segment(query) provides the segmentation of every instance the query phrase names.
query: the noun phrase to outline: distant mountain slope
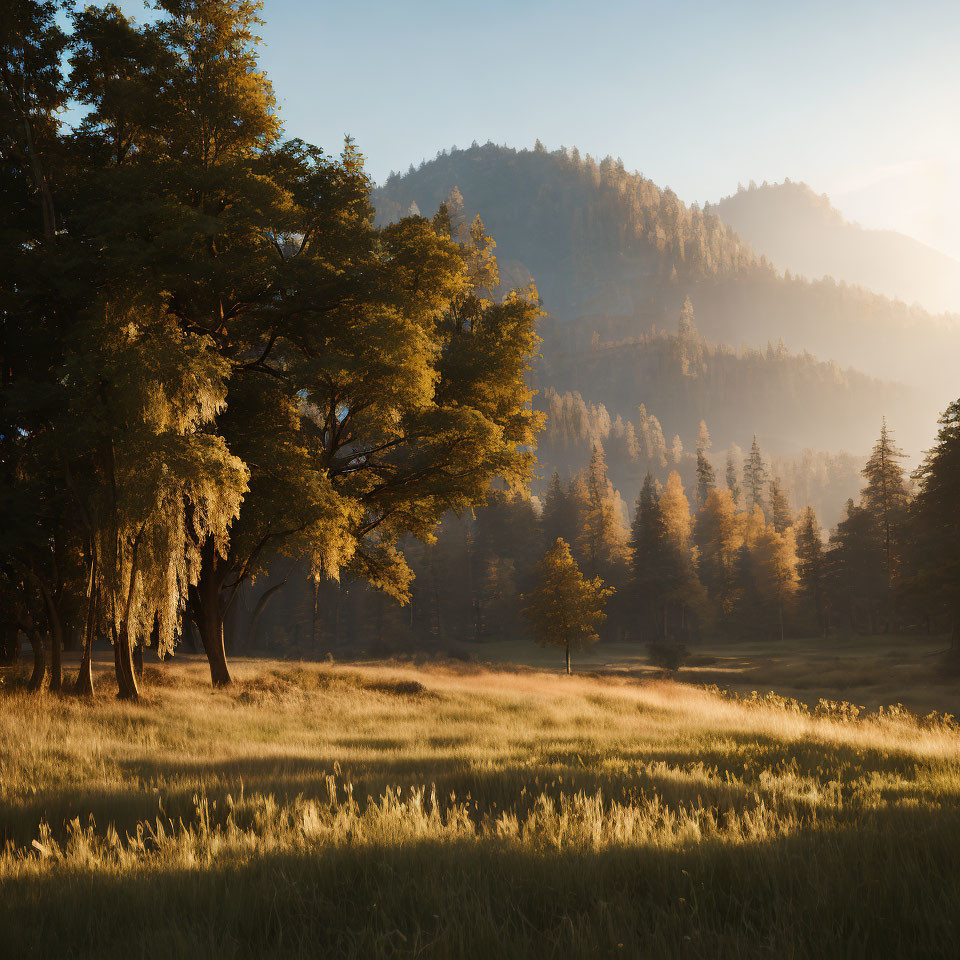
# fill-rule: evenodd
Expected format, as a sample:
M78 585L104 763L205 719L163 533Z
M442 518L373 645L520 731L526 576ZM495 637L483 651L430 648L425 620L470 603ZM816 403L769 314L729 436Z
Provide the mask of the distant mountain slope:
M829 276L908 303L916 302L935 312L960 312L960 262L903 234L892 231L866 229L846 221L825 195L818 195L805 183L788 182L749 187L704 208L706 213L716 214L756 251L763 254L778 268L813 278Z
M844 402L832 394L828 444L859 451L884 412L898 427L901 442L914 452L930 440L936 415L955 389L954 358L960 351L960 327L917 308L828 279L810 282L781 275L714 214L683 204L676 195L608 159L599 163L572 152L519 151L490 144L444 154L401 177L396 174L373 196L380 220L393 220L413 210L429 215L458 187L466 217L479 213L496 241L502 276L510 286L534 277L550 318L542 326L544 359L538 371L539 385L576 390L604 402L616 385L635 379L635 389L617 396L611 413L643 396L663 414L679 402L669 391L689 392L693 385L679 381L670 389L665 378L653 392L647 368L635 361L636 341L657 328L675 330L684 299L691 297L698 327L709 342L762 347L782 340L791 353L806 351L869 375L921 387L921 404L853 384ZM789 404L774 394L777 377L763 375L737 413L746 421L779 420L784 446L826 447L827 437L811 436L819 416L803 424L803 391L817 391L816 377L780 380L780 388ZM737 369L718 356L708 375L738 377ZM817 407L823 398L810 393L808 406ZM598 349L598 344L623 343L617 348ZM744 421L740 436L755 429Z
M678 435L688 451L694 448L699 421L706 421L715 444L723 448L732 442L744 443L756 432L765 448L792 455L806 448L867 451L874 442L882 410L898 423L914 423L918 415L916 393L901 384L879 380L806 354L791 354L781 345L738 349L710 344L697 333L691 313L680 318L678 332L659 331L619 341L596 340L587 348L546 353L539 371L542 381L556 391L575 391L630 420L641 405L656 413L666 439Z

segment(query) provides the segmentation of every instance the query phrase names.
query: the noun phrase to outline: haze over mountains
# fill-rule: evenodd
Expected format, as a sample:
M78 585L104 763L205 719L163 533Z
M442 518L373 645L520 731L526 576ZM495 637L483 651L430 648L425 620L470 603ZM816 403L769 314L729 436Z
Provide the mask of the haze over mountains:
M711 209L703 211L609 158L598 162L575 151L516 150L489 144L445 153L402 176L394 174L374 196L380 220L393 220L414 209L430 216L450 195L468 219L479 213L496 243L505 288L534 278L549 317L543 324L543 359L537 370L538 386L579 391L589 403L604 402L611 415L631 416L642 402L692 449L698 419L706 418L717 444L746 443L756 431L773 452L792 454L803 448L865 452L874 440L881 415L886 415L910 454L916 456L932 437L932 424L954 389L953 359L960 349L960 328L953 318L935 317L923 309L830 278L806 280L792 263L784 276ZM694 312L693 343L679 344L676 336L683 303L689 296ZM692 365L680 356L691 349L701 359Z
M758 253L766 256L778 269L796 271L807 277L830 276L906 302L916 302L932 312L960 312L960 262L916 240L895 231L866 229L845 220L826 195L817 195L808 185L787 180L780 184L751 185L704 208L718 216Z

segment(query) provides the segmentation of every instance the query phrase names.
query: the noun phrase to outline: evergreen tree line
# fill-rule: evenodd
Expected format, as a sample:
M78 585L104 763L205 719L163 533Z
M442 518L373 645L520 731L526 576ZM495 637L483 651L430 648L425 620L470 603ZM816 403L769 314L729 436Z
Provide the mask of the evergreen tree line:
M561 348L547 326L544 357L537 369L540 382L559 393L578 393L610 411L633 412L642 404L657 414L669 455L674 434L683 435L684 426L706 418L717 441L725 444L739 435L746 421L761 436L776 437L784 447L866 450L874 435L876 410L895 409L912 424L918 422L916 396L903 385L884 382L819 359L807 352L789 352L781 341L759 349L711 343L698 332L692 302L688 297L680 308L673 332L655 326L643 334L605 339L598 333L604 322L597 317L591 341L575 349ZM839 406L847 412L841 421L834 414Z
M695 477L688 487L675 468L663 484L649 472L641 486L628 527L625 504L609 479L603 450L595 447L588 466L566 483L555 473L541 498L497 491L468 516L445 519L435 546L424 546L412 561L417 574L411 607L377 610L376 628L365 627L362 609L352 625L352 641L362 645L378 640L394 648L429 646L431 639L449 650L451 641L521 639L528 635L523 599L538 591L537 563L550 550L556 567L567 547L583 577L613 589L600 637L677 647L716 636L770 638L928 631L949 632L955 648L958 643L960 564L960 402L944 413L938 441L912 479L885 424L862 473L863 488L857 502L849 500L844 517L828 535L810 505L794 513L781 479L772 473L756 439L741 460L730 451L723 471L716 470L707 455L709 437L704 429L698 444Z
M695 484L698 458L702 456L712 457L716 467L716 454L711 452L711 432L705 420L701 419L695 437L688 436L687 445L676 433L668 444L658 417L641 402L632 420L619 414L612 418L604 403L587 403L576 390L561 394L552 387L535 397L535 406L546 414L547 424L538 441L538 459L545 468L567 476L576 474L595 448L604 453L611 481L618 490L638 489L647 473L665 483L670 470L677 470L686 486ZM797 457L771 457L771 467L794 500L814 506L826 525L833 526L842 516L844 501L859 491L864 457L806 449ZM732 441L726 451L738 475L743 459L742 448Z
M186 633L206 652L214 685L231 682L226 656L239 595L267 570L292 564L314 585L342 577L369 584L400 601L409 600L413 575L402 545L431 539L441 516L481 503L492 479L522 488L530 477L540 422L524 380L537 347L538 296L534 287L493 296L500 285L493 241L480 221L441 206L432 219L414 215L377 228L362 157L350 139L338 158L282 133L272 86L258 63L260 4L249 0L158 0L153 21L140 25L115 6L66 6L46 0L10 0L0 11L0 497L0 654L14 659L26 639L33 649L32 689L65 687L62 650L82 651L77 691L93 693L93 646L112 646L119 696L139 697L143 647L167 654ZM68 106L81 118L71 127L62 122Z

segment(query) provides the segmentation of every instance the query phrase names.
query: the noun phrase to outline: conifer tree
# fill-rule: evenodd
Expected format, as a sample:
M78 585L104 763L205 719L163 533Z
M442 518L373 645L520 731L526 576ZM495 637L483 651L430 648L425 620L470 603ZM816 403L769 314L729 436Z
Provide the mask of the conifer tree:
M698 447L697 454L697 479L696 500L698 509L702 509L705 505L710 492L715 488L715 477L713 468L702 447Z
M761 454L756 435L754 434L750 453L744 461L743 470L743 482L745 494L745 508L748 513L752 513L757 506L765 513L765 506L763 492L767 482L767 469Z
M905 519L907 505L909 500L905 485L904 471L900 462L905 454L894 443L883 417L880 436L863 470L867 484L862 493L862 504L879 525L883 546L885 572L889 584L896 575L899 563L899 546L900 530Z
M554 543L559 537L570 543L577 534L575 508L571 502L567 491L558 473L554 470L548 489L544 495L540 525L543 539L547 546Z
M876 632L882 603L889 593L882 532L871 512L849 499L847 503L845 519L839 523L830 538L831 549L827 555L829 591L831 607L844 613L848 627L858 632Z
M631 566L631 589L639 622L651 626L653 638L659 638L662 630L662 599L667 589L672 561L667 535L667 530L655 481L651 473L647 473L637 500L635 513L631 528L630 548ZM641 627L641 634L647 632Z
M589 581L583 577L565 541L559 538L538 564L539 580L536 589L524 598L526 602L524 612L535 638L542 644L565 647L566 673L571 674L571 651L598 641L597 627L605 618L604 607L606 599L614 593L599 577Z
M731 490L714 490L709 494L704 507L697 516L694 528L694 537L698 550L698 566L700 578L717 609L721 620L728 619L733 610L737 558L744 541L744 518L737 513Z
M610 565L620 558L623 552L623 537L622 521L612 487L607 476L606 462L602 449L595 444L585 480L586 494L579 542L580 550L589 574L596 575L609 571Z
M739 482L737 465L734 455L734 448L728 451L727 457L725 477L726 485L727 489L730 493L732 502L735 508L739 508L742 492Z
M665 639L671 629L671 609L679 612L679 624L682 629L688 629L692 609L699 607L702 601L702 587L696 575L691 548L691 519L689 505L678 471L671 471L658 505L662 515L667 548L667 562L664 570L665 578L663 623Z
M812 507L808 506L800 512L795 525L796 545L798 563L797 568L800 593L810 619L818 630L826 631L825 588L826 571L821 529L815 513Z
M911 515L914 532L915 570L912 585L937 612L946 614L950 631L952 652L960 654L960 399L950 404L940 419L937 439L916 474L920 487Z
M793 516L787 496L783 489L782 483L779 477L774 477L770 484L770 509L772 522L775 530L778 534L783 534L794 522Z
M701 419L699 423L697 446L697 450L709 451L712 445L710 434L705 420Z

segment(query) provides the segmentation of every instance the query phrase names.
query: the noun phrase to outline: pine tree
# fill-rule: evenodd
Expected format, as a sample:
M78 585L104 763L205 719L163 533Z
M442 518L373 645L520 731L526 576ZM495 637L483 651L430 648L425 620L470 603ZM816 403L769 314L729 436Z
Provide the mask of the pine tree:
M762 457L755 433L754 435L750 453L744 461L743 470L743 481L746 498L745 503L745 508L748 513L752 513L756 506L766 513L763 492L767 482L767 469Z
M715 477L713 468L706 456L704 448L698 447L697 454L697 477L696 500L698 509L702 509L705 505L710 492L715 488Z
M571 542L578 533L576 512L558 472L554 471L548 488L543 497L543 504L541 516L541 528L545 549L559 538Z
M772 521L775 531L779 534L783 534L794 522L793 516L787 496L783 489L782 483L779 477L774 477L770 484L770 509Z
M662 599L668 587L671 565L671 553L668 541L667 528L654 478L649 472L645 478L637 501L634 519L631 526L630 550L631 564L631 592L635 602L638 621L652 626L652 633L655 638L660 638L662 626ZM641 634L647 632L641 627Z
M742 493L738 477L738 471L733 448L727 454L725 478L727 488L730 493L734 507L739 507Z
M728 619L733 609L737 557L744 540L744 518L737 513L732 493L728 490L714 490L709 494L703 509L698 513L694 528L694 537L698 550L698 566L700 579L717 608L721 619Z
M679 611L680 628L688 628L691 611L703 604L703 590L695 571L691 546L691 531L692 525L688 501L678 471L671 471L664 491L659 501L667 547L667 555L664 571L664 635L669 635L671 621L670 610Z
M876 632L881 605L889 592L882 533L872 513L865 508L857 505L851 500L847 501L846 516L837 526L830 538L831 549L827 555L829 591L832 608L845 613L848 626L857 632Z
M697 449L705 452L710 450L712 443L709 431L705 420L701 419L699 423L697 445Z
M586 495L581 530L578 542L587 570L593 575L608 573L611 565L622 557L624 546L624 535L618 502L608 478L605 458L601 448L594 446L585 481Z
M952 652L960 654L960 399L950 404L939 420L939 429L935 445L927 454L916 474L920 489L911 513L917 559L914 564L916 570L912 585L938 613L943 611L949 619Z
M605 618L604 608L606 599L614 593L599 577L587 581L581 574L566 542L559 538L538 564L539 581L535 590L523 598L526 602L524 613L537 640L544 645L561 646L565 648L567 673L571 674L571 650L598 641L597 627Z
M808 617L819 631L826 631L825 588L825 580L826 572L821 529L815 513L812 507L807 506L798 516L795 526L799 587Z
M900 462L904 456L903 452L893 444L892 436L883 417L880 436L863 470L867 485L862 492L862 504L874 518L880 529L883 545L885 569L888 585L897 574L899 563L899 543L900 531L905 518L909 498L905 487L904 472Z

